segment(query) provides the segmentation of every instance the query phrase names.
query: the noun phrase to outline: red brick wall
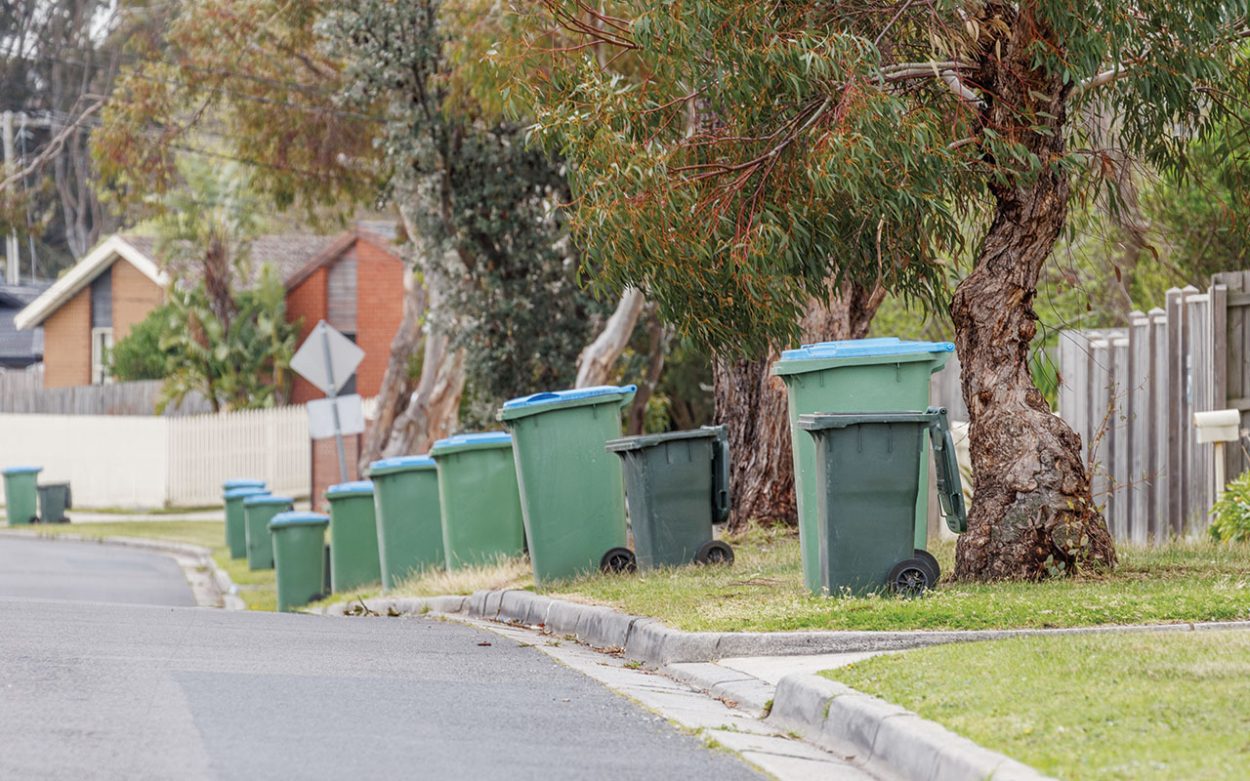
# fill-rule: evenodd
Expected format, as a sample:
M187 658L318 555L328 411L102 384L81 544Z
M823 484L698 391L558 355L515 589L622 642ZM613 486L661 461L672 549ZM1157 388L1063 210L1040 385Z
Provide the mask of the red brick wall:
M328 503L325 498L325 492L330 486L341 482L335 438L329 438L311 441L311 459L312 473L310 477L311 487L310 503L314 511L328 513ZM344 436L344 447L347 463L349 480L361 479L357 467L362 446L362 435Z
M366 238L361 238L355 245L357 264L357 344L366 352L357 374L357 393L367 398L378 393L390 357L391 345L402 318L405 264L389 250Z
M162 303L164 296L163 289L127 261L121 260L112 265L112 296L113 338L115 344L129 334L133 326L144 320L150 313Z
M44 322L44 388L89 385L91 380L91 289L87 286L48 317Z
M289 322L300 322L300 329L297 344L301 344L318 322L326 317L327 295L327 271L323 268L315 272L295 288L286 294L286 315ZM296 376L293 389L292 402L296 404L303 404L312 399L319 398L324 395L304 379Z

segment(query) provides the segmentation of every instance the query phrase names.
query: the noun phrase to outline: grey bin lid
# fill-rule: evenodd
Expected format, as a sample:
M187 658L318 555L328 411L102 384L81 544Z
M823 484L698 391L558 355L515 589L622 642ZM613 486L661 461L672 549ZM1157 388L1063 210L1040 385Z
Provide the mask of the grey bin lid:
M805 414L800 416L798 422L799 427L808 431L820 431L832 429L841 429L856 425L878 423L931 423L937 415L944 413L944 409L924 412L916 411L867 412L861 413L825 413Z
M653 447L676 441L698 439L719 439L726 436L726 428L722 426L705 426L698 429L674 432L627 437L611 440L605 443L605 449L610 452L622 452Z

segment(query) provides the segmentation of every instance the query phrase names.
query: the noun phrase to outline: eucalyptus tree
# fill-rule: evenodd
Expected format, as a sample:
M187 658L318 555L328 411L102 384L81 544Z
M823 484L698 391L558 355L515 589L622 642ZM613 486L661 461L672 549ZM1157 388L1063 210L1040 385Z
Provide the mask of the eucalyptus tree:
M916 0L780 3L630 0L600 5L574 0L546 0L547 28L530 37L530 68L520 81L538 111L535 129L573 160L574 235L616 286L640 285L682 331L718 348L756 358L798 336L813 302L853 301L884 288L940 306L950 258L968 245L976 262L949 299L971 428L977 495L956 557L959 578L1041 578L1088 565L1114 566L1115 548L1092 494L1079 438L1048 408L1029 371L1029 347L1038 329L1033 306L1040 272L1063 230L1072 200L1098 184L1124 153L1166 170L1183 167L1187 140L1202 136L1227 110L1217 96L1246 36L1245 2L1144 0ZM1120 150L1101 149L1087 119L1098 112L1114 113Z

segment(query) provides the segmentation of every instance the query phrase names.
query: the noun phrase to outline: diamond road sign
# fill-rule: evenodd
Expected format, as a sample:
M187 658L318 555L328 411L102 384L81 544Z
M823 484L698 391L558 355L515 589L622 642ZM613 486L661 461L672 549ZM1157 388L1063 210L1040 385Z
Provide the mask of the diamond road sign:
M291 368L327 395L333 395L345 385L364 357L364 351L345 336L321 320L293 357L290 364Z

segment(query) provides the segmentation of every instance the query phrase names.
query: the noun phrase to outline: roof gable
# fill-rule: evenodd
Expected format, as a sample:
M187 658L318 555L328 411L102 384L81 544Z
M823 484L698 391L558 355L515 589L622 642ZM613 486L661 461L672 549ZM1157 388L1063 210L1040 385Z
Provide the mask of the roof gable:
M37 327L119 259L125 260L157 285L163 288L167 285L168 278L153 259L120 235L113 235L100 244L71 268L18 314L14 321L17 328L23 330Z

